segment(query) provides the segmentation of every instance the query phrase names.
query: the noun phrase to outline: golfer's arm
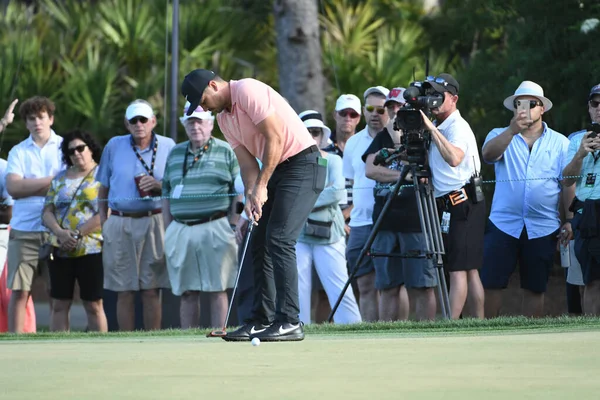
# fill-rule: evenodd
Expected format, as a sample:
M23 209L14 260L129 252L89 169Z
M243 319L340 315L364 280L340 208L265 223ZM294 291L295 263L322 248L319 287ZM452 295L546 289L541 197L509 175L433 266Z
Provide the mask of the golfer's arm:
M266 141L262 159L263 165L258 175L256 185L266 187L268 182L279 162L283 152L282 127L282 122L276 114L271 114L261 122L257 126L259 130L265 137Z
M240 145L235 148L234 151L240 167L240 173L244 187L244 191L246 195L247 195L253 191L259 175L260 169L258 163L256 159L244 146Z

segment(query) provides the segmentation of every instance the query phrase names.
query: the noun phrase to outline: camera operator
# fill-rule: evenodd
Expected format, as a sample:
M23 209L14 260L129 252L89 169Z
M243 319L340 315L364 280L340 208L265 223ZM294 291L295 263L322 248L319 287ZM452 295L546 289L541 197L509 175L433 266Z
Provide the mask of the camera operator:
M394 315L404 320L408 318L409 306L406 288L410 290L410 297L415 303L416 318L419 320L434 319L436 312L436 301L433 289L437 283L434 267L431 259L423 258L378 257L373 260L376 272L376 284L381 291L380 302L380 320L391 320ZM404 185L411 185L402 188L384 217L372 246L374 252L387 254L394 253L423 252L424 238L422 233L412 176L407 176ZM394 183L398 181L403 162L396 160L385 166L374 164L382 148L393 154L400 145L401 132L393 129L393 122L398 111L404 103L404 88L394 88L390 92L384 105L390 118L390 122L375 138L362 157L366 164L366 176L380 184ZM373 214L373 224L377 220L390 193L390 189L375 187L375 202Z
M364 105L365 128L348 139L344 152L343 163L343 173L345 178L352 180L353 190L353 206L349 224L351 228L346 250L346 257L350 271L355 268L361 251L371 232L372 227L373 197L372 189L375 185L374 181L367 178L365 172L365 164L361 157L373 141L376 135L388 123L388 117L383 106L389 92L387 88L379 86L369 88L363 93ZM375 279L374 266L370 257L364 257L355 275L356 280L359 291L359 307L363 321L375 321L379 319L377 300L378 294L375 287Z
M478 270L482 266L483 252L483 241L486 218L485 199L475 195L475 185L470 180L480 169L480 160L475 136L467 121L463 119L457 107L459 84L450 74L443 73L436 78L428 78L422 87L431 88L443 96L443 102L439 107L430 109L435 118L435 126L421 110L425 128L431 131L431 144L428 151L429 165L431 170L433 187L441 218L445 252L444 265L450 276L450 303L452 319L460 318L466 300L471 317L484 318L484 294ZM449 227L443 216L449 214Z
M600 237L597 233L597 229L600 222L597 209L600 202L600 181L596 180L600 172L600 164L596 162L600 156L600 125L600 84L593 87L588 98L588 110L593 124L585 131L574 134L571 138L568 150L567 165L563 171L563 176L572 178L566 178L562 181L564 186L571 186L575 183L575 192L576 196L571 207L574 214L572 222L572 227L575 237L575 254L581 266L585 286L583 298L583 313L589 315L600 316Z
M562 197L570 204L574 194L571 190L561 191L560 175L565 164L569 142L565 136L553 130L541 119L552 107L552 102L544 96L542 86L530 81L523 81L513 95L506 98L502 104L515 114L507 127L493 129L488 135L482 149L483 161L494 165L497 181L484 242L484 261L481 273L481 278L485 291L485 318L497 317L501 308L503 291L508 285L510 277L519 263L520 284L523 291L522 314L528 317L539 317L543 315L544 297L550 272L553 266L558 232L560 225L559 205ZM571 234L571 224L565 224L562 229L565 235Z

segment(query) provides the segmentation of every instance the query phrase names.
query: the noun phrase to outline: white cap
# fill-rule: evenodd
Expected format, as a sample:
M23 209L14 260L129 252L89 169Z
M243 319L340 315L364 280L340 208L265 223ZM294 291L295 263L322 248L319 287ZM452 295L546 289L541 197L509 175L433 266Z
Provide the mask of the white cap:
M364 93L363 97L366 102L366 99L369 95L374 93L378 93L384 96L385 97L387 97L389 93L388 89L382 86L374 86L376 87L371 87L367 89Z
M319 128L323 130L323 135L321 143L319 147L324 148L328 146L328 142L331 134L331 130L324 124L322 115L318 111L312 110L307 110L300 113L299 116L303 122L306 128Z
M188 116L187 113L191 104L189 103L191 102L186 102L186 103L184 107L183 115L180 119L181 123L186 123L184 122L191 118L195 118L205 120L214 120L214 117L211 112L203 110L202 106L198 106L193 112L193 113Z
M149 119L155 115L152 109L147 103L138 102L129 105L126 110L125 116L127 120L130 120L137 116L141 116Z
M385 106L388 102L392 101L396 102L400 104L405 104L406 100L404 99L403 95L406 89L402 87L398 87L392 89L387 96L385 102Z
M358 97L352 94L343 94L338 98L336 102L335 111L341 111L349 108L355 110L360 116L361 112L361 102Z

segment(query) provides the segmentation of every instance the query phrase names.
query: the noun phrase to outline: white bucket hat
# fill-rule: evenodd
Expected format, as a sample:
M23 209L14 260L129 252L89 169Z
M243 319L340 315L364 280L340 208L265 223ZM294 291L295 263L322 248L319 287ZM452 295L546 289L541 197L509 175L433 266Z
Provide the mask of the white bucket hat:
M318 111L312 110L306 110L299 114L300 119L302 120L306 128L321 128L324 134L323 134L319 148L326 148L329 144L329 139L331 134L331 130L324 124L322 115Z
M544 92L541 86L534 82L530 81L523 81L516 90L514 94L506 98L503 103L506 108L514 112L514 99L521 96L532 96L537 98L541 101L546 112L550 110L553 105L551 101L544 96Z

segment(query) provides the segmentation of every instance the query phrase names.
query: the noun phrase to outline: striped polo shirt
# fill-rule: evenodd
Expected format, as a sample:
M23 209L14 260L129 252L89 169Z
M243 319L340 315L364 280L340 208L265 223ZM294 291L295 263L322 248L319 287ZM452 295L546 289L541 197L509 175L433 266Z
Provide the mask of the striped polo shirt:
M234 181L239 172L239 165L234 153L229 144L216 138L211 138L205 147L196 152L192 152L187 141L176 145L168 156L163 181L163 196L168 196L170 201L170 212L176 220L191 221L207 217L219 211L228 211L235 194ZM180 197L176 199L172 197L176 187L181 184L183 185ZM183 177L184 160L187 154L187 174ZM195 163L194 160L201 151L205 151Z

